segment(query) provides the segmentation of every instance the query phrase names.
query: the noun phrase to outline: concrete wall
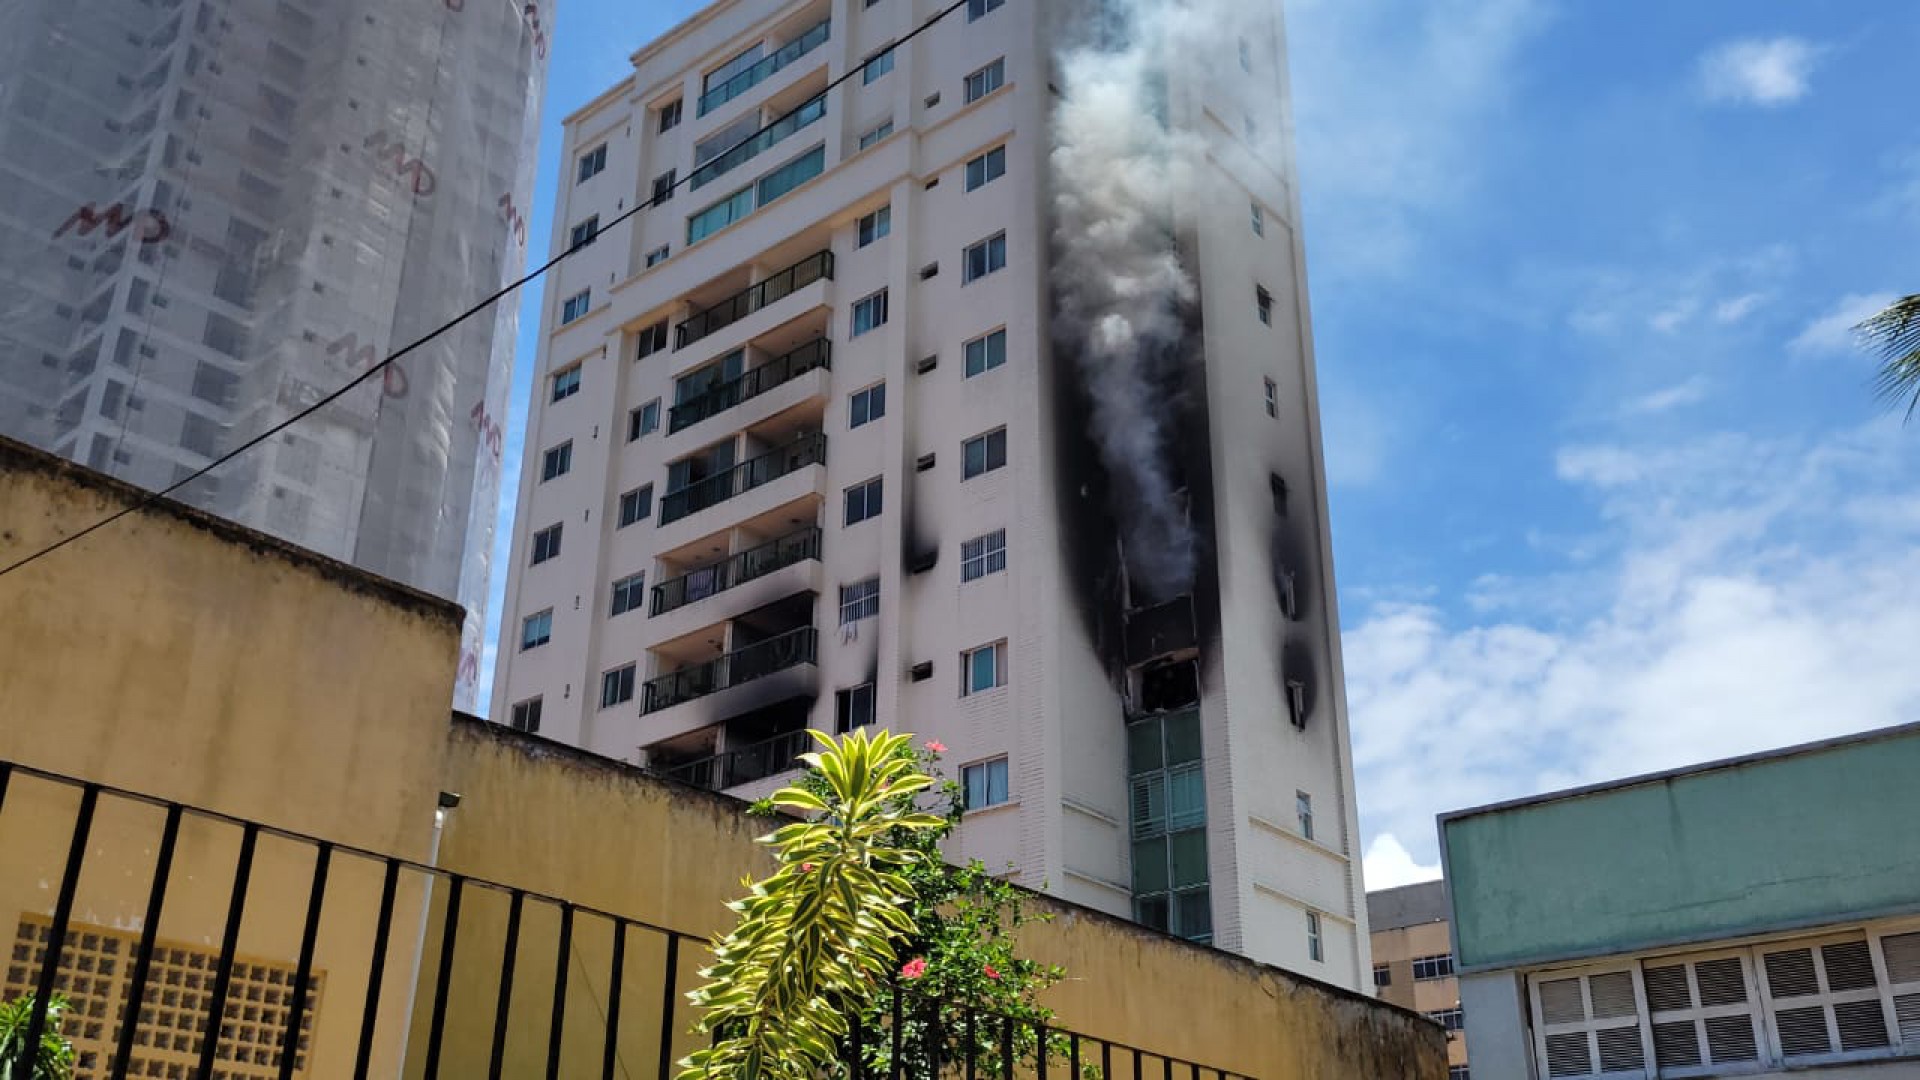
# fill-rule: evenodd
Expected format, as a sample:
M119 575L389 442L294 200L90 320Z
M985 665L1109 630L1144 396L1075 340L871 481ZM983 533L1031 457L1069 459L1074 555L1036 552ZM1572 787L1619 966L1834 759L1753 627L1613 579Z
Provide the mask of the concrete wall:
M1911 825L1920 815L1920 724L1538 800L1446 816L1440 826L1455 917L1456 960L1463 970L1498 968L1769 932L1913 910L1920 876L1920 838Z

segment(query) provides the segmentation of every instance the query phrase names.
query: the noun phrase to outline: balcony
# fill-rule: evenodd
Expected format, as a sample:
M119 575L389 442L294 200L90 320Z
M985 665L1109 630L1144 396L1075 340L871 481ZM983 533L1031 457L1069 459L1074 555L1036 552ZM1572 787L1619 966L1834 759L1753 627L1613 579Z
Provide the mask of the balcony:
M714 506L811 465L825 464L826 436L820 431L804 435L777 449L668 493L662 498L659 525L663 527L699 511Z
M706 662L672 672L648 681L644 686L642 714L651 713L751 682L787 669L815 663L817 656L817 630L811 626L801 626L724 654Z
M799 756L815 748L808 731L803 728L705 758L670 767L663 772L669 778L716 791L722 791L784 773L800 767Z
M693 314L676 327L675 349L680 349L729 326L819 280L832 280L834 270L834 258L831 250L822 250L719 302Z
M735 378L718 384L701 394L671 408L669 412L668 433L672 434L736 406L816 369L830 369L830 343L824 338L819 338L750 370Z
M715 109L742 95L829 40L830 34L830 20L822 20L772 54L715 86L706 89L699 99L697 111L702 118Z
M821 529L816 526L807 528L734 555L724 561L657 584L652 589L650 616L658 616L806 560L817 560L820 556Z

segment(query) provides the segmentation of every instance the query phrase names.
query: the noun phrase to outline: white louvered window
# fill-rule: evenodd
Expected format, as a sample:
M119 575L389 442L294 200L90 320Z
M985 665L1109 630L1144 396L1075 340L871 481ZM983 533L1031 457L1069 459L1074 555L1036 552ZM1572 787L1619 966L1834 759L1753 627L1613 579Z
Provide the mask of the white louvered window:
M1759 997L1749 960L1742 952L1718 956L1677 958L1646 962L1641 973L1650 1016L1656 1064L1662 1076L1714 1075L1721 1070L1707 1067L1760 1061Z
M1881 999L1881 990L1869 943L1862 937L1756 948L1778 1053L1785 1062L1796 1064L1833 1056L1886 1050L1893 1045Z
M1920 1053L1920 931L1880 937L1879 943L1889 984L1889 994L1895 1021L1903 1048L1910 1053Z
M1640 993L1635 970L1629 969L1539 977L1531 979L1537 1059L1545 1078L1616 1077L1646 1077L1648 1073L1641 1023Z

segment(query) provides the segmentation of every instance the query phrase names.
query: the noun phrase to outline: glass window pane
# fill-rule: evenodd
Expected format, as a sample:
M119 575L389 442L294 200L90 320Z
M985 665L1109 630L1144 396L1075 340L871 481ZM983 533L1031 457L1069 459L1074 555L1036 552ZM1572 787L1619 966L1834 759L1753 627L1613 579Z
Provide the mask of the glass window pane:
M988 647L974 651L971 658L970 687L975 692L991 689L995 684L994 648Z
M1203 888L1178 893L1174 901L1175 919L1171 931L1180 936L1188 938L1211 937L1210 891Z
M1171 883L1176 888L1180 887L1205 884L1208 879L1205 834L1204 829L1195 829L1175 834L1169 838Z
M1205 792L1201 770L1196 766L1187 766L1167 773L1167 799L1168 828L1190 827L1205 823Z
M1143 925L1156 930L1165 931L1170 930L1169 919L1169 898L1165 896L1148 897L1136 900L1136 919Z
M1191 709L1165 717L1167 765L1198 761L1201 756L1201 746L1199 714L1197 709Z
M1167 841L1165 837L1149 840L1135 841L1132 848L1132 868L1133 888L1136 893L1164 892L1168 886Z
M1128 729L1129 772L1137 774L1160 768L1162 764L1161 721L1157 718L1132 723Z

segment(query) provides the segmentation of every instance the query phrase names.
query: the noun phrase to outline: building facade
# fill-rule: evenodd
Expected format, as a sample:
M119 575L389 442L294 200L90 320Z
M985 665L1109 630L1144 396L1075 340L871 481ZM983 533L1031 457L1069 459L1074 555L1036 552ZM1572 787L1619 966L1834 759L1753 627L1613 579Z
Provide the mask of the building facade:
M521 269L550 4L283 0L244 5L225 0L23 0L0 9L0 226L8 255L0 267L0 431L153 490L167 488L321 398L502 285ZM442 335L293 428L176 493L191 504L463 604L469 612L458 698L475 698L514 320L509 304Z
M550 276L493 701L494 719L722 791L763 794L809 745L804 732L878 723L938 740L971 805L954 850L1068 899L1357 989L1371 968L1355 848L1356 829L1278 8L1258 5L1166 29L1142 14L1016 2L722 0L634 54L634 72L569 119L553 244L579 247ZM1195 65L1202 44L1226 61Z
M1920 1074L1920 841L1911 824L1920 812L1920 723L1442 816L1441 822L1462 1005L1479 1080L1592 1077L1819 1076L1876 1080Z
M1442 1025L1447 1033L1449 1080L1469 1080L1468 1057L1458 979L1454 974L1449 915L1445 882L1431 881L1368 893L1367 904L1373 956L1373 985L1379 999L1420 1013Z

